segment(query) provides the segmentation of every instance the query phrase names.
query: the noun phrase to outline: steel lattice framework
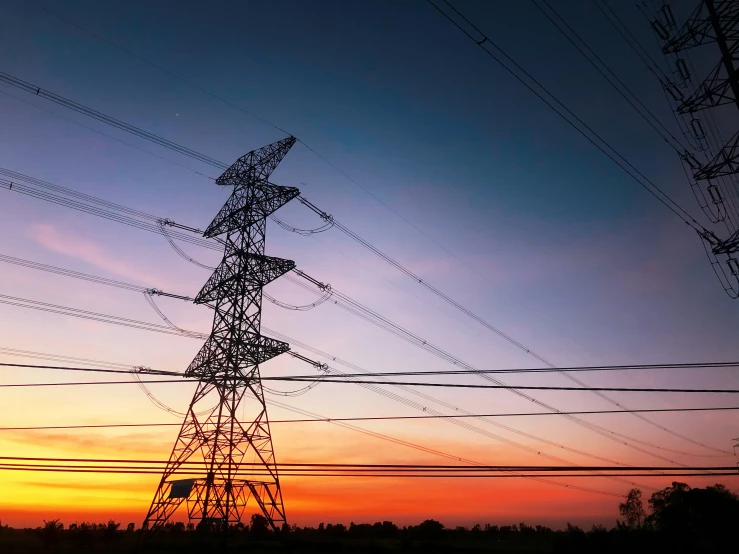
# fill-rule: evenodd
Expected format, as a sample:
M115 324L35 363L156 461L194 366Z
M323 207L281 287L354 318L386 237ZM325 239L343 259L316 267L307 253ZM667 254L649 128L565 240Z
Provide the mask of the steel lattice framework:
M297 188L278 186L268 182L268 178L296 141L293 136L243 155L216 180L216 184L233 187L233 193L204 233L207 238L218 238L224 245L223 260L194 300L195 304L206 304L214 309L213 327L209 337L186 371L186 376L198 378L199 382L143 526L151 532L164 525L184 503L190 522L212 529L224 529L243 520L247 503L252 498L274 529L286 520L264 395L260 378L259 364L289 350L289 344L262 336L260 330L263 286L296 267L293 261L265 256L266 217L300 194ZM245 413L237 418L237 409L241 406Z
M733 104L739 108L739 3L735 0L699 0L698 5L679 27L668 3L663 3L659 16L651 22L656 34L664 41L663 53L676 56L676 75L682 79L681 86L686 87L690 84L691 78L685 62L680 56L684 51L709 44L716 45L720 57L708 74L686 97L675 83L662 83L676 102L676 113L691 116L690 127L697 141L702 141L706 137L697 114L705 110ZM695 180L694 187L702 191L704 186L714 208L710 206L703 191L701 206L714 224L726 219L726 205L720 188L712 181L739 175L739 132L734 131L726 143L705 163L700 163L692 153L686 152L682 157L689 167ZM726 292L733 298L739 298L739 261L735 256L739 249L739 229L735 229L727 238L721 238L713 230L701 233L705 248L714 269ZM730 195L737 195L736 182L723 189Z

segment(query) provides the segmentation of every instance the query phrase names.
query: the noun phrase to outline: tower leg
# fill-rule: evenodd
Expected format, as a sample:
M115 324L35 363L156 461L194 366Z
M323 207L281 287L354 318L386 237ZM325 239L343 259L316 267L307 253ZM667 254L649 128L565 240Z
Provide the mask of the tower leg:
M228 387L203 382L199 383L143 525L151 534L168 522L183 503L187 503L187 518L191 523L223 528L243 521L247 501L252 498L273 527L286 520L263 391L258 378L258 368L253 368L251 383L245 387L243 381L233 383ZM244 419L251 422L246 428L237 416L237 410L244 401ZM204 410L198 410L203 406L209 406Z

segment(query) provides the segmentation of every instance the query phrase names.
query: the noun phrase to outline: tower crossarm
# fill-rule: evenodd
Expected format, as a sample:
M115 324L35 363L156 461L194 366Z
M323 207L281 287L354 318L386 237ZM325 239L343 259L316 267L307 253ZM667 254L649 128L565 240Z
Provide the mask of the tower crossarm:
M723 254L727 255L731 255L739 252L739 230L737 230L727 239L719 242L713 246L712 250L715 255L719 255Z
M736 85L732 82L738 78L737 70L734 66L739 60L739 41L734 44L730 54L731 73L727 75L724 69L726 65L723 59L718 63L700 85L696 88L695 92L684 100L678 107L677 111L681 114L686 114L731 103L737 102L735 91Z
M739 173L739 132L737 132L719 152L707 163L701 166L694 174L695 179L700 180L707 180L729 175Z
M675 53L690 48L716 41L717 37L716 30L709 11L709 6L707 0L702 0L686 21L670 39L663 46L664 54ZM739 4L734 0L712 0L713 6L719 23L725 31L726 39L732 41L739 40Z
M717 44L721 57L719 61L693 93L678 106L678 112L684 114L729 103L736 103L739 108L739 3L735 0L702 0L698 8L678 33L676 38L666 44L666 48L671 44L681 44L686 47L701 44L709 40Z

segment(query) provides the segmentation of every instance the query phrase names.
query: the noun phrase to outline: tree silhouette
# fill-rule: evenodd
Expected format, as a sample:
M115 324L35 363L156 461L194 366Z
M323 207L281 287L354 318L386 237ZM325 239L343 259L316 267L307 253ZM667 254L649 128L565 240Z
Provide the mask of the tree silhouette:
M619 504L619 512L621 516L625 518L626 524L629 528L634 529L641 527L642 523L645 519L646 515L641 498L642 493L640 489L635 488L630 490L624 503Z
M444 531L444 525L437 521L432 519L428 519L420 523L416 528L419 537L425 539L433 539L441 537Z
M250 533L256 538L261 538L266 537L269 533L269 522L266 517L260 514L252 514L250 522Z
M121 536L119 532L120 523L115 521L111 519L104 525L100 524L100 528L102 532L102 536L106 544L109 545L113 542L119 540Z
M64 526L59 519L54 519L49 521L44 520L44 527L39 530L39 536L47 548L55 547L64 529Z
M673 482L672 485L654 493L648 502L652 512L648 519L657 530L678 534L690 533L715 536L732 532L739 517L739 498L721 484L704 488L692 488L685 483Z

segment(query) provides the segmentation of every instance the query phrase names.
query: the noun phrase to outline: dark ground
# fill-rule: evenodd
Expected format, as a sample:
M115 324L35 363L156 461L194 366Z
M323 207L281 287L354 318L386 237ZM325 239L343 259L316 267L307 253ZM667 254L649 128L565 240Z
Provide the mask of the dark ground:
M355 554L375 552L435 552L554 553L621 553L626 552L630 554L668 552L675 553L730 552L737 547L730 536L705 537L693 534L678 535L655 531L596 528L587 532L572 527L567 531L535 530L525 527L523 532L516 526L483 530L441 530L425 537L406 529L398 529L394 536L363 537L361 532L341 531L331 538L326 531L302 530L285 533L268 533L261 537L254 537L248 529L229 532L228 537L206 534L196 531L174 530L163 532L139 544L140 531L119 531L66 529L47 534L44 529L15 529L3 528L0 532L0 554L137 552L146 553L234 552L265 553L323 553L338 552Z
M619 506L619 513L624 519L611 529L596 525L588 531L567 524L567 530L555 531L545 527L526 524L447 529L439 521L427 520L415 526L399 527L388 521L371 524L320 524L317 528L288 526L272 531L265 516L254 514L249 525L232 526L226 534L213 520L201 522L198 528L178 523L169 523L155 534L144 534L130 523L124 531L115 521L99 524L84 522L65 526L58 520L46 521L44 526L36 529L15 529L0 525L0 554L67 553L188 553L211 554L224 552L275 553L329 553L336 552L358 554L379 552L468 553L549 553L646 554L719 553L739 551L735 530L739 524L739 497L721 484L702 488L692 488L685 483L674 482L671 486L653 493L648 501L649 514L645 508L640 489L632 489Z

